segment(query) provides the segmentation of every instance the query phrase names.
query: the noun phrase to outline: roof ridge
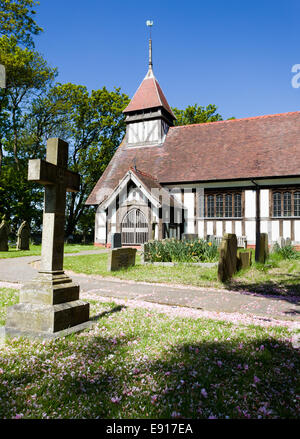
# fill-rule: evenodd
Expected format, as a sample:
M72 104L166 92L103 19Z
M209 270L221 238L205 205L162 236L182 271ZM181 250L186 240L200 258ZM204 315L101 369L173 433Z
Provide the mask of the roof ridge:
M273 114L257 116L255 116L244 118L226 120L210 122L200 123L190 124L186 125L182 125L170 127L170 129L185 128L187 128L197 126L201 126L210 125L215 126L215 124L230 123L242 121L259 119L263 119L281 116L300 114L300 111L293 111L295 112L290 112Z

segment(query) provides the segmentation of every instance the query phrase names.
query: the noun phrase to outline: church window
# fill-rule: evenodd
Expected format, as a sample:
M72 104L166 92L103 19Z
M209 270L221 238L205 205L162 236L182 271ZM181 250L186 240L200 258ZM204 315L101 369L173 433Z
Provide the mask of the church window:
M216 196L216 217L223 217L223 195L220 194Z
M273 217L291 217L295 216L300 217L300 191L291 189L292 190L281 189L283 190L278 190L274 191L272 196L273 200L273 206L272 210L273 214Z
M289 192L285 192L283 195L283 216L291 216L292 212L291 211L291 193Z
M273 195L273 216L276 217L280 217L281 215L281 193L279 192L275 192Z
M232 194L226 194L225 197L225 217L232 217Z
M209 195L207 198L207 217L213 217L215 216L214 207L214 197L213 195Z
M241 194L235 194L234 197L234 217L241 217L242 215L242 209Z
M238 218L242 217L242 198L241 193L228 192L224 194L205 194L206 203L205 204L206 209L205 210L207 218ZM299 200L299 210L300 208L300 198Z
M300 216L300 192L295 192L294 195L294 216Z

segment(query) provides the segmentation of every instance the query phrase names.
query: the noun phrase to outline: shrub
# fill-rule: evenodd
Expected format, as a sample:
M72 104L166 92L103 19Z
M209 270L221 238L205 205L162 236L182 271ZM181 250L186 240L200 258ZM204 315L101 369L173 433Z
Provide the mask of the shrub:
M275 243L273 250L273 253L283 259L287 259L290 260L295 259L299 259L300 257L299 252L298 252L294 249L292 245L288 245L281 247L280 247L278 243Z
M207 242L202 239L194 240L187 240L183 241L172 238L170 239L166 239L162 241L151 241L144 245L144 255L145 261L156 262L210 262L217 261L218 257L217 245L213 242Z

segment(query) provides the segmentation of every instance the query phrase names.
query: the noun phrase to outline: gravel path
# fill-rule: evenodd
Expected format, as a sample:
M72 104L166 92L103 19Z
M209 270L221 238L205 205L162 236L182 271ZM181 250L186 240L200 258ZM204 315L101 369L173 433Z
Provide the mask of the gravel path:
M81 297L92 297L101 300L117 300L132 306L141 306L145 308L152 308L163 307L164 312L181 313L185 316L201 316L221 320L225 320L241 324L278 325L294 328L300 328L300 316L299 297L293 297L265 296L244 291L230 291L223 289L205 288L173 284L173 285L166 284L126 281L120 279L97 276L82 275L66 272L81 288ZM38 261L39 257L35 256L10 259L0 259L0 287L20 288L22 284L32 279L37 273L37 269L32 266L32 262ZM83 254L100 253L102 250L94 250L80 253Z

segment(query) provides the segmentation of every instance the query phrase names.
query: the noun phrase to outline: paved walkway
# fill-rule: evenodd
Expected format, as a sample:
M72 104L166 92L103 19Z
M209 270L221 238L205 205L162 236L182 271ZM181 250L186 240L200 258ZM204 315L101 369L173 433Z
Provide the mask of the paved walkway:
M300 314L299 297L290 297L286 298L273 296L261 296L254 293L230 291L223 289L201 288L186 286L159 284L119 280L114 278L105 278L98 276L79 275L67 272L74 281L80 285L82 292L104 297L174 306L186 307L216 313L225 313L252 316L256 316L262 321L275 320L299 322L300 328ZM6 259L0 259L0 288L2 283L21 284L33 278L38 270L32 266L32 262L40 260L37 256ZM73 255L105 252L107 250L97 250L77 253ZM64 256L71 256L70 253Z

